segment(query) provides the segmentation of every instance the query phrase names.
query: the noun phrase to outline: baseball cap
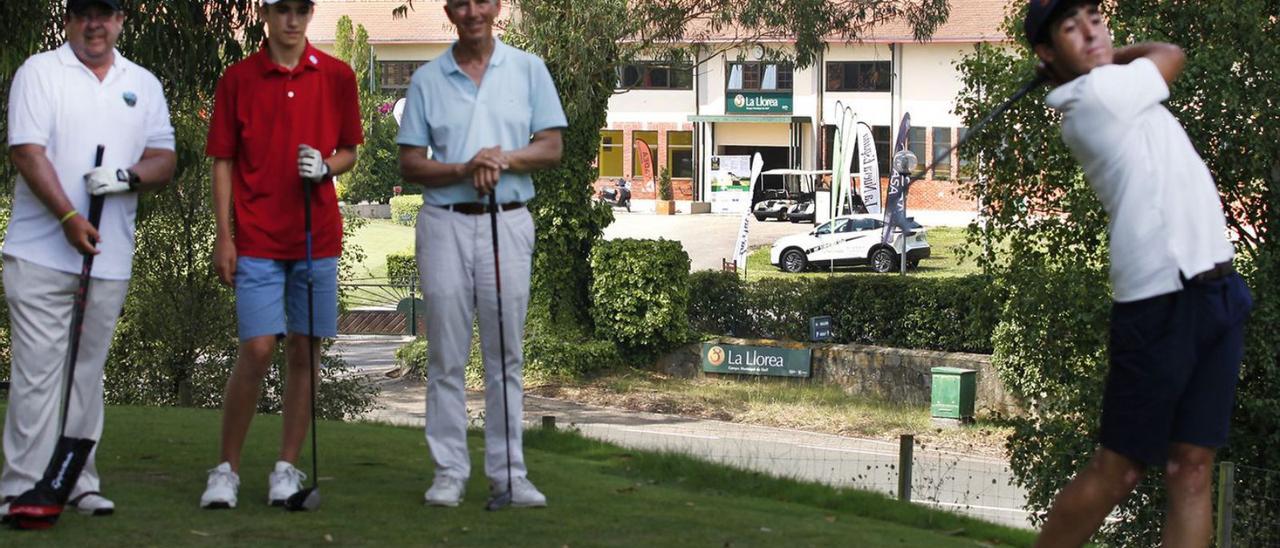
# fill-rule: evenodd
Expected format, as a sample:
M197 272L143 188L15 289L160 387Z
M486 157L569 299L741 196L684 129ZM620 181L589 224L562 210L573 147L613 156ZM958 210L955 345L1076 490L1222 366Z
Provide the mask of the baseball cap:
M67 0L66 5L66 10L73 12L80 12L94 4L103 5L115 11L120 11L121 7L118 0Z
M1029 0L1028 12L1024 20L1024 32L1029 43L1033 45L1048 41L1049 26L1062 10L1068 7L1083 3L1101 4L1101 0Z

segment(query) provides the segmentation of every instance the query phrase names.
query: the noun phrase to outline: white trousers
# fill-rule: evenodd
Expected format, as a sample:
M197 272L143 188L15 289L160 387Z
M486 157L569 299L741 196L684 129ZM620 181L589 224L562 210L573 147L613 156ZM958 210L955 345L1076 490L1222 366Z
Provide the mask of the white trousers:
M466 440L467 417L464 372L469 357L474 317L478 315L480 340L485 372L485 473L492 481L507 482L507 451L510 447L511 477L526 477L522 446L523 389L522 384L522 343L528 304L534 233L533 219L526 207L498 213L498 226L502 295L502 336L505 341L506 379L499 356L498 307L490 214L468 215L424 204L418 217L416 233L416 256L425 298L428 347L428 388L426 402L426 439L439 475L465 479L471 472ZM507 391L509 432L503 423L503 386Z
M56 444L65 388L66 362L75 297L80 277L5 255L3 279L11 326L11 385L3 435L4 465L0 481L0 496L16 496L31 488L43 475ZM67 437L99 440L103 429L103 371L116 322L121 312L129 281L95 279L91 280L79 347L66 428ZM99 490L99 476L95 466L96 446L86 464L72 495Z

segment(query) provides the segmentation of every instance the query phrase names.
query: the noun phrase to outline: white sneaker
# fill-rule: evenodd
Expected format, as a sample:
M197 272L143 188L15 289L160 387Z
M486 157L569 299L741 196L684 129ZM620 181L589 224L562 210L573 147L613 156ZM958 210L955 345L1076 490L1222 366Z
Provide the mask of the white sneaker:
M427 505L435 506L456 507L461 503L465 488L465 480L448 476L438 475L434 479L431 488L424 494L424 500Z
M516 507L542 508L547 506L546 497L526 477L517 477L513 479L512 497L511 506ZM490 482L490 497L504 494L506 490L506 483Z
M285 461L278 461L273 472L269 476L269 494L268 501L270 506L284 506L288 498L300 490L306 475L291 464Z
M91 491L81 494L71 499L68 504L82 514L96 516L104 516L113 514L115 506L111 500L107 499L97 492Z
M231 468L229 462L223 462L213 469L208 470L207 487L201 498L200 507L207 509L227 509L236 507L237 499L237 492L240 481L238 475Z

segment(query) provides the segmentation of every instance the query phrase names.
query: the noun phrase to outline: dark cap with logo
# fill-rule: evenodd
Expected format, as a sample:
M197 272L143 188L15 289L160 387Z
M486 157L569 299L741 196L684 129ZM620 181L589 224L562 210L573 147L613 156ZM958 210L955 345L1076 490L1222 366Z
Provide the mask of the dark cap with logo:
M66 0L66 7L68 11L76 13L82 12L89 7L95 5L102 5L114 11L121 11L120 0Z
M1031 45L1047 42L1051 24L1060 13L1069 7L1081 4L1091 4L1096 5L1100 4L1102 0L1029 0L1028 10L1023 25L1026 38Z

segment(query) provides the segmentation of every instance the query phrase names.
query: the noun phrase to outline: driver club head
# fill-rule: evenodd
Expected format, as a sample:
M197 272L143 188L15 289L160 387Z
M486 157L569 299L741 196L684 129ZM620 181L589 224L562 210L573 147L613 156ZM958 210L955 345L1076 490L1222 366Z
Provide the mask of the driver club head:
M293 494L286 500L285 507L288 511L315 511L320 505L320 492L317 486L312 488L304 488Z
M488 511L496 511L501 510L510 506L512 501L512 497L510 492L504 492L490 498L490 499L484 508Z

